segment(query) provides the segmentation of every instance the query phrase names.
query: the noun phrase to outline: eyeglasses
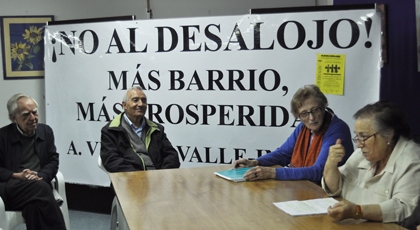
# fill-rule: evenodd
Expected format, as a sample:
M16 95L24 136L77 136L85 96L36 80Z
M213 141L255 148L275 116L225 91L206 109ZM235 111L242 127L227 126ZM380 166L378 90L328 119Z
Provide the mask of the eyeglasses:
M321 114L321 108L315 108L309 111L306 111L299 114L299 118L302 120L308 118L310 113L311 114L314 116L317 116Z
M363 145L365 144L366 140L367 140L371 137L374 136L380 132L378 131L374 133L373 134L366 137L360 138L356 135L353 139L352 137L353 142L357 144L357 140L358 141Z

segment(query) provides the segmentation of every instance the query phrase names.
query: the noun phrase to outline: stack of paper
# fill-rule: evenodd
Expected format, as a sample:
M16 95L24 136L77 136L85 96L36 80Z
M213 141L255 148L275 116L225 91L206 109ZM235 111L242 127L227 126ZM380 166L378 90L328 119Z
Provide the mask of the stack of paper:
M336 203L338 202L338 201L332 198L319 198L321 199L316 199L300 201L295 200L291 201L282 202L278 202L272 203L276 206L281 209L285 212L293 216L311 215L322 214L327 214L328 207L332 206Z

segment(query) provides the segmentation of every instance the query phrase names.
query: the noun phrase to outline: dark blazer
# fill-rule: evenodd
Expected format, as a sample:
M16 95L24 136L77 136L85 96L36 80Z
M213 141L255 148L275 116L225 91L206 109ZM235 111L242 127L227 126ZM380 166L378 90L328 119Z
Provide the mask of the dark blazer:
M10 179L13 173L17 173L20 165L20 161L24 152L22 152L23 145L20 139L20 134L15 123L8 124L10 125L5 126L0 129L0 196L4 197L4 190L6 182ZM56 150L53 131L47 124L38 124L35 136L35 151L39 158L41 166L41 170L38 172L38 176L43 178L44 181L50 183L53 178L55 177L58 170L59 160L59 155Z

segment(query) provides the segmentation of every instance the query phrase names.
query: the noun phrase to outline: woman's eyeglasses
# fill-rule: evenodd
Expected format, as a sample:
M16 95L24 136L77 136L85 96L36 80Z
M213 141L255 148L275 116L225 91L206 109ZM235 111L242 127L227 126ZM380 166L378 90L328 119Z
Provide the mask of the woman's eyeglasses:
M374 133L373 134L366 137L361 138L356 135L353 139L352 137L353 142L357 144L357 140L358 141L363 145L365 144L366 140L367 140L371 137L374 136L379 133L379 131Z
M321 108L315 108L309 111L306 111L299 114L299 118L302 120L308 118L310 113L311 114L314 116L317 116L321 114Z

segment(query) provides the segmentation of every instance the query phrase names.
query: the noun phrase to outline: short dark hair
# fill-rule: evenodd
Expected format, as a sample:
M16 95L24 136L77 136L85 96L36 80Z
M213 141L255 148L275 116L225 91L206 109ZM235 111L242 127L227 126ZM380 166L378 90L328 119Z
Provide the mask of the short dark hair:
M394 129L394 135L392 138L393 141L397 142L400 136L402 136L408 139L411 139L410 128L409 124L407 121L406 116L403 110L396 104L392 102L388 101L378 101L378 102L366 105L355 113L353 117L357 119L369 118L373 120L373 126L376 131L380 131L379 134L383 136L387 136L386 132L380 132L389 129Z

